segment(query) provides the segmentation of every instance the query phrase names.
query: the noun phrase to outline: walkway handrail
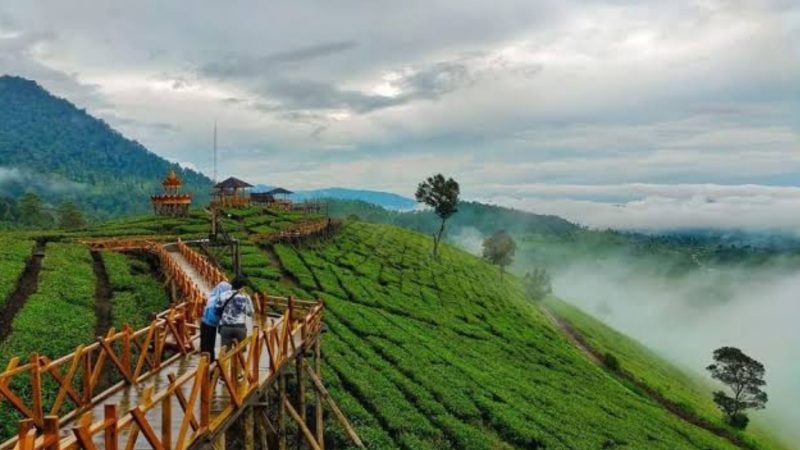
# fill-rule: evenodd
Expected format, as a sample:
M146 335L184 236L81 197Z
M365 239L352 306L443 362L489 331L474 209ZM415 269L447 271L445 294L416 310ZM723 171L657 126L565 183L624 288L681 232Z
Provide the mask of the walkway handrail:
M4 372L0 373L0 398L8 401L22 416L19 435L0 445L0 450L19 448L26 450L44 448L53 440L45 435L32 441L37 429L46 431L66 422L73 421L126 385L142 382L175 360L196 351L197 330L206 294L169 254L168 246L174 246L202 277L214 284L224 279L223 273L205 258L180 240L166 245L147 239L116 239L86 242L95 249L124 250L144 249L156 254L166 275L182 292L184 301L158 314L149 326L135 331L127 325L120 331L111 330L92 344L78 346L74 352L54 360L34 353L25 364L20 364L20 358L12 358ZM256 330L245 342L221 356L210 370L224 380L243 370L252 370L246 376L245 389L230 398L240 399L250 394L259 380L257 364L253 363L242 369L235 366L242 361L259 361L255 356L266 350L270 358L270 377L278 370L289 355L296 351L294 337L313 340L320 331L323 306L321 301L306 301L257 293L253 295L256 312L263 313L268 308L284 312L281 321L263 330ZM113 420L109 417L88 426L85 419L80 420L73 443L64 442L61 448L74 448L87 437L112 429L112 422L119 430L134 421L145 430L138 415L154 405L145 403ZM42 395L43 380L49 376L58 387L57 395L52 400ZM173 383L163 392L152 397L181 395L173 384L188 383L191 378L185 375ZM193 373L197 379L201 379L199 366ZM24 399L22 392L30 392L30 399ZM70 411L64 415L60 414L66 407Z

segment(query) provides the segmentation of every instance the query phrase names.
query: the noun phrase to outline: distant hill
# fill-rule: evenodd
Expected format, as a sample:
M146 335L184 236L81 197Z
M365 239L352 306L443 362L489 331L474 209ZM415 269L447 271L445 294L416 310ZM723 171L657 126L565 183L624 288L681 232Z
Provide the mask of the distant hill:
M557 216L537 214L503 207L475 202L460 202L459 211L448 222L448 234L452 236L467 228L475 230L484 235L503 230L513 234L542 233L562 234L580 230L579 226ZM420 210L400 212L392 211L361 201L340 200L331 202L329 208L332 215L343 217L354 215L365 221L391 224L429 234L438 226L438 217L430 210Z
M392 210L409 210L414 208L418 205L413 199L407 198L396 194L379 191L352 189L335 187L313 190L296 191L288 197L295 201L301 201L321 199L350 200L362 201L368 203ZM259 184L254 187L253 192L265 192L273 189L273 186Z
M87 214L100 218L149 211L149 195L160 190L160 181L171 167L175 168L186 184L186 190L195 194L199 201L205 202L212 181L198 172L177 167L161 157L151 152L138 142L128 139L103 121L93 117L67 100L53 96L34 81L12 76L0 76L0 196L17 198L27 191L33 191L54 206L64 200L76 200Z

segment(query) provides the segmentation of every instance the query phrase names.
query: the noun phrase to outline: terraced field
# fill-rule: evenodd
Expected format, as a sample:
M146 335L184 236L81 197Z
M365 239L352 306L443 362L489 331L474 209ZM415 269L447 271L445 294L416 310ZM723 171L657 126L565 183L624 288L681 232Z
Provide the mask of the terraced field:
M497 270L475 257L445 245L440 261L430 259L430 237L389 226L349 222L332 239L306 242L300 247L259 243L259 236L290 226L302 216L280 213L266 214L254 209L239 211L223 220L224 229L241 239L242 266L253 288L273 293L323 298L327 304L326 321L330 331L323 337L324 379L336 399L370 449L733 449L732 443L673 415L649 397L591 362L527 299L514 277L501 279ZM94 296L95 280L87 248L74 244L50 242L40 280L41 288L15 319L13 334L0 347L0 358L36 351L52 354L67 353L80 342L90 342L95 324ZM144 261L130 257L103 252L102 258L112 290L112 324L145 324L150 310L159 310L167 299ZM189 218L167 220L149 217L111 223L63 238L138 234L198 238L208 235L207 215L194 211ZM334 425L328 448L348 448L344 432ZM665 373L653 381L680 390L680 373ZM54 327L70 327L59 331L65 338L55 342L39 331ZM623 360L624 367L646 366L648 356L641 354L641 361ZM15 427L13 416L0 416L9 431ZM759 448L776 448L768 441L758 441Z
M279 245L273 249L286 275L252 276L255 283L280 293L323 297L328 307L327 321L331 331L325 338L326 375L331 388L371 448L444 449L546 448L551 449L581 448L713 449L736 448L724 439L682 421L645 396L639 394L588 361L535 307L526 301L518 284L501 280L496 270L474 257L447 246L440 262L430 260L430 242L425 236L387 226L350 223L333 241L298 250ZM253 265L270 260L252 252Z
M5 307L5 302L17 286L17 282L25 268L27 262L31 255L32 250L35 244L33 240L19 237L15 235L7 235L5 236L0 236L0 308Z

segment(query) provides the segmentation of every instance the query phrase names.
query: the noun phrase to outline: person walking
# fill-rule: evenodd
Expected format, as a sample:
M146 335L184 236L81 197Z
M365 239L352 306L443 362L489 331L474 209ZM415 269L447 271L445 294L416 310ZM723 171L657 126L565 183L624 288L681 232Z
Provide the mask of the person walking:
M226 299L218 308L221 317L220 322L220 333L222 346L229 349L237 342L243 341L247 336L246 319L253 316L254 310L251 298L246 294L239 292L246 284L244 279L238 277L231 282L233 291L232 295L226 297Z
M222 301L226 300L232 294L232 285L226 281L222 281L209 293L207 301L203 311L200 328L200 346L201 354L205 353L209 355L209 363L215 361L215 356L216 338L221 317L217 313L217 305Z

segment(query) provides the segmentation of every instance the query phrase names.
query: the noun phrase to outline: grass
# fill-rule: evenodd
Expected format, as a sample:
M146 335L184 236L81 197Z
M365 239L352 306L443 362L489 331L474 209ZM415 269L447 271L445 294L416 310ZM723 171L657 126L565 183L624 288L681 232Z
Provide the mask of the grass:
M16 288L17 282L22 273L31 254L32 249L35 243L31 240L27 239L20 239L18 236L9 234L0 237L0 308L4 305L7 299Z

